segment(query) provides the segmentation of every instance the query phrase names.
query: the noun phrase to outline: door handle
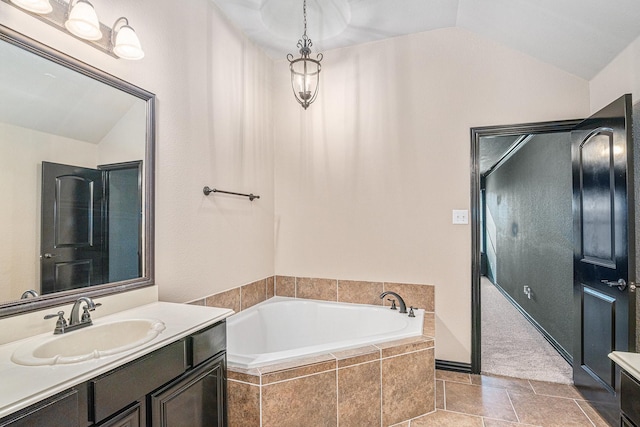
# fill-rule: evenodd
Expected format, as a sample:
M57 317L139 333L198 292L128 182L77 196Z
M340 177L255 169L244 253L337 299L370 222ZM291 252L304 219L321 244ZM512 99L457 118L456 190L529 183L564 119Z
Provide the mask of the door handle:
M56 257L56 255L55 254L47 253L46 253L42 256L46 259L48 259Z
M601 279L601 283L605 284L610 287L617 287L620 291L624 291L627 286L627 282L623 279L621 278L616 281L602 280Z

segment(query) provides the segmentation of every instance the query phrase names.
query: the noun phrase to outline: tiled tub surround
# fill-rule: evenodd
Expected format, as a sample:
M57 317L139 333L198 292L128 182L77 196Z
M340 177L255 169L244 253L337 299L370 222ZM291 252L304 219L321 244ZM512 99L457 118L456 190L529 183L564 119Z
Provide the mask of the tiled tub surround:
M393 291L402 296L408 307L412 306L425 310L423 332L425 336L435 337L435 289L434 285L362 281L284 276L273 276L191 302L193 304L228 308L233 310L237 313L274 296L281 296L331 301L390 306L389 301L379 299L380 294L385 291Z
M435 411L435 378L434 339L422 336L383 343L301 359L290 362L247 370L229 366L228 371L229 427L273 426L283 427L316 426L392 426Z
M378 298L383 291L393 291L402 296L408 306L424 309L423 336L378 344L247 370L228 366L229 427L276 426L333 426L348 427L406 425L407 421L435 411L434 373L435 369L434 341L435 333L435 287L431 285L282 276L274 276L192 302L192 304L229 308L239 312L274 296L281 296L331 301L389 306L391 302Z

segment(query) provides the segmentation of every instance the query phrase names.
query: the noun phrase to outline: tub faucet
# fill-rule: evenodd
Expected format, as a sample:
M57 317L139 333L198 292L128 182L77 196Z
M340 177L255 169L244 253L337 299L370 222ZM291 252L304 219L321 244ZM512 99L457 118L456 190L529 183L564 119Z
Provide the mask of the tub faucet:
M380 299L384 299L385 296L390 295L394 297L397 301L400 306L400 310L399 313L407 313L407 310L405 302L402 297L398 294L394 292L390 291L385 291L380 295Z

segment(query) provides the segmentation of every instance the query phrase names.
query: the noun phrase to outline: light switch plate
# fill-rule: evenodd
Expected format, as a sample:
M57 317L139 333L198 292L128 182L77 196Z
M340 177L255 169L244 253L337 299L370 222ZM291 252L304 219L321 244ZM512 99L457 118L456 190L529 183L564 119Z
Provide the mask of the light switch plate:
M468 210L453 210L452 221L453 224L467 224L469 223L468 216Z

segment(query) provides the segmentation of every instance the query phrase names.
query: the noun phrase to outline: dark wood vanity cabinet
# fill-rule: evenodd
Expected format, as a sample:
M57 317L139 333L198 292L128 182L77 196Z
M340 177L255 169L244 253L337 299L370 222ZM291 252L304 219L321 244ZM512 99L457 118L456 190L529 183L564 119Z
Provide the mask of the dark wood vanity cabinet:
M78 390L72 389L53 396L27 408L0 420L0 427L40 427L63 426L79 426L79 407Z
M629 375L626 371L622 370L621 373L620 396L621 422L621 426L640 427L640 382Z
M226 322L222 321L204 329L66 391L0 420L0 427L196 427L226 427Z

